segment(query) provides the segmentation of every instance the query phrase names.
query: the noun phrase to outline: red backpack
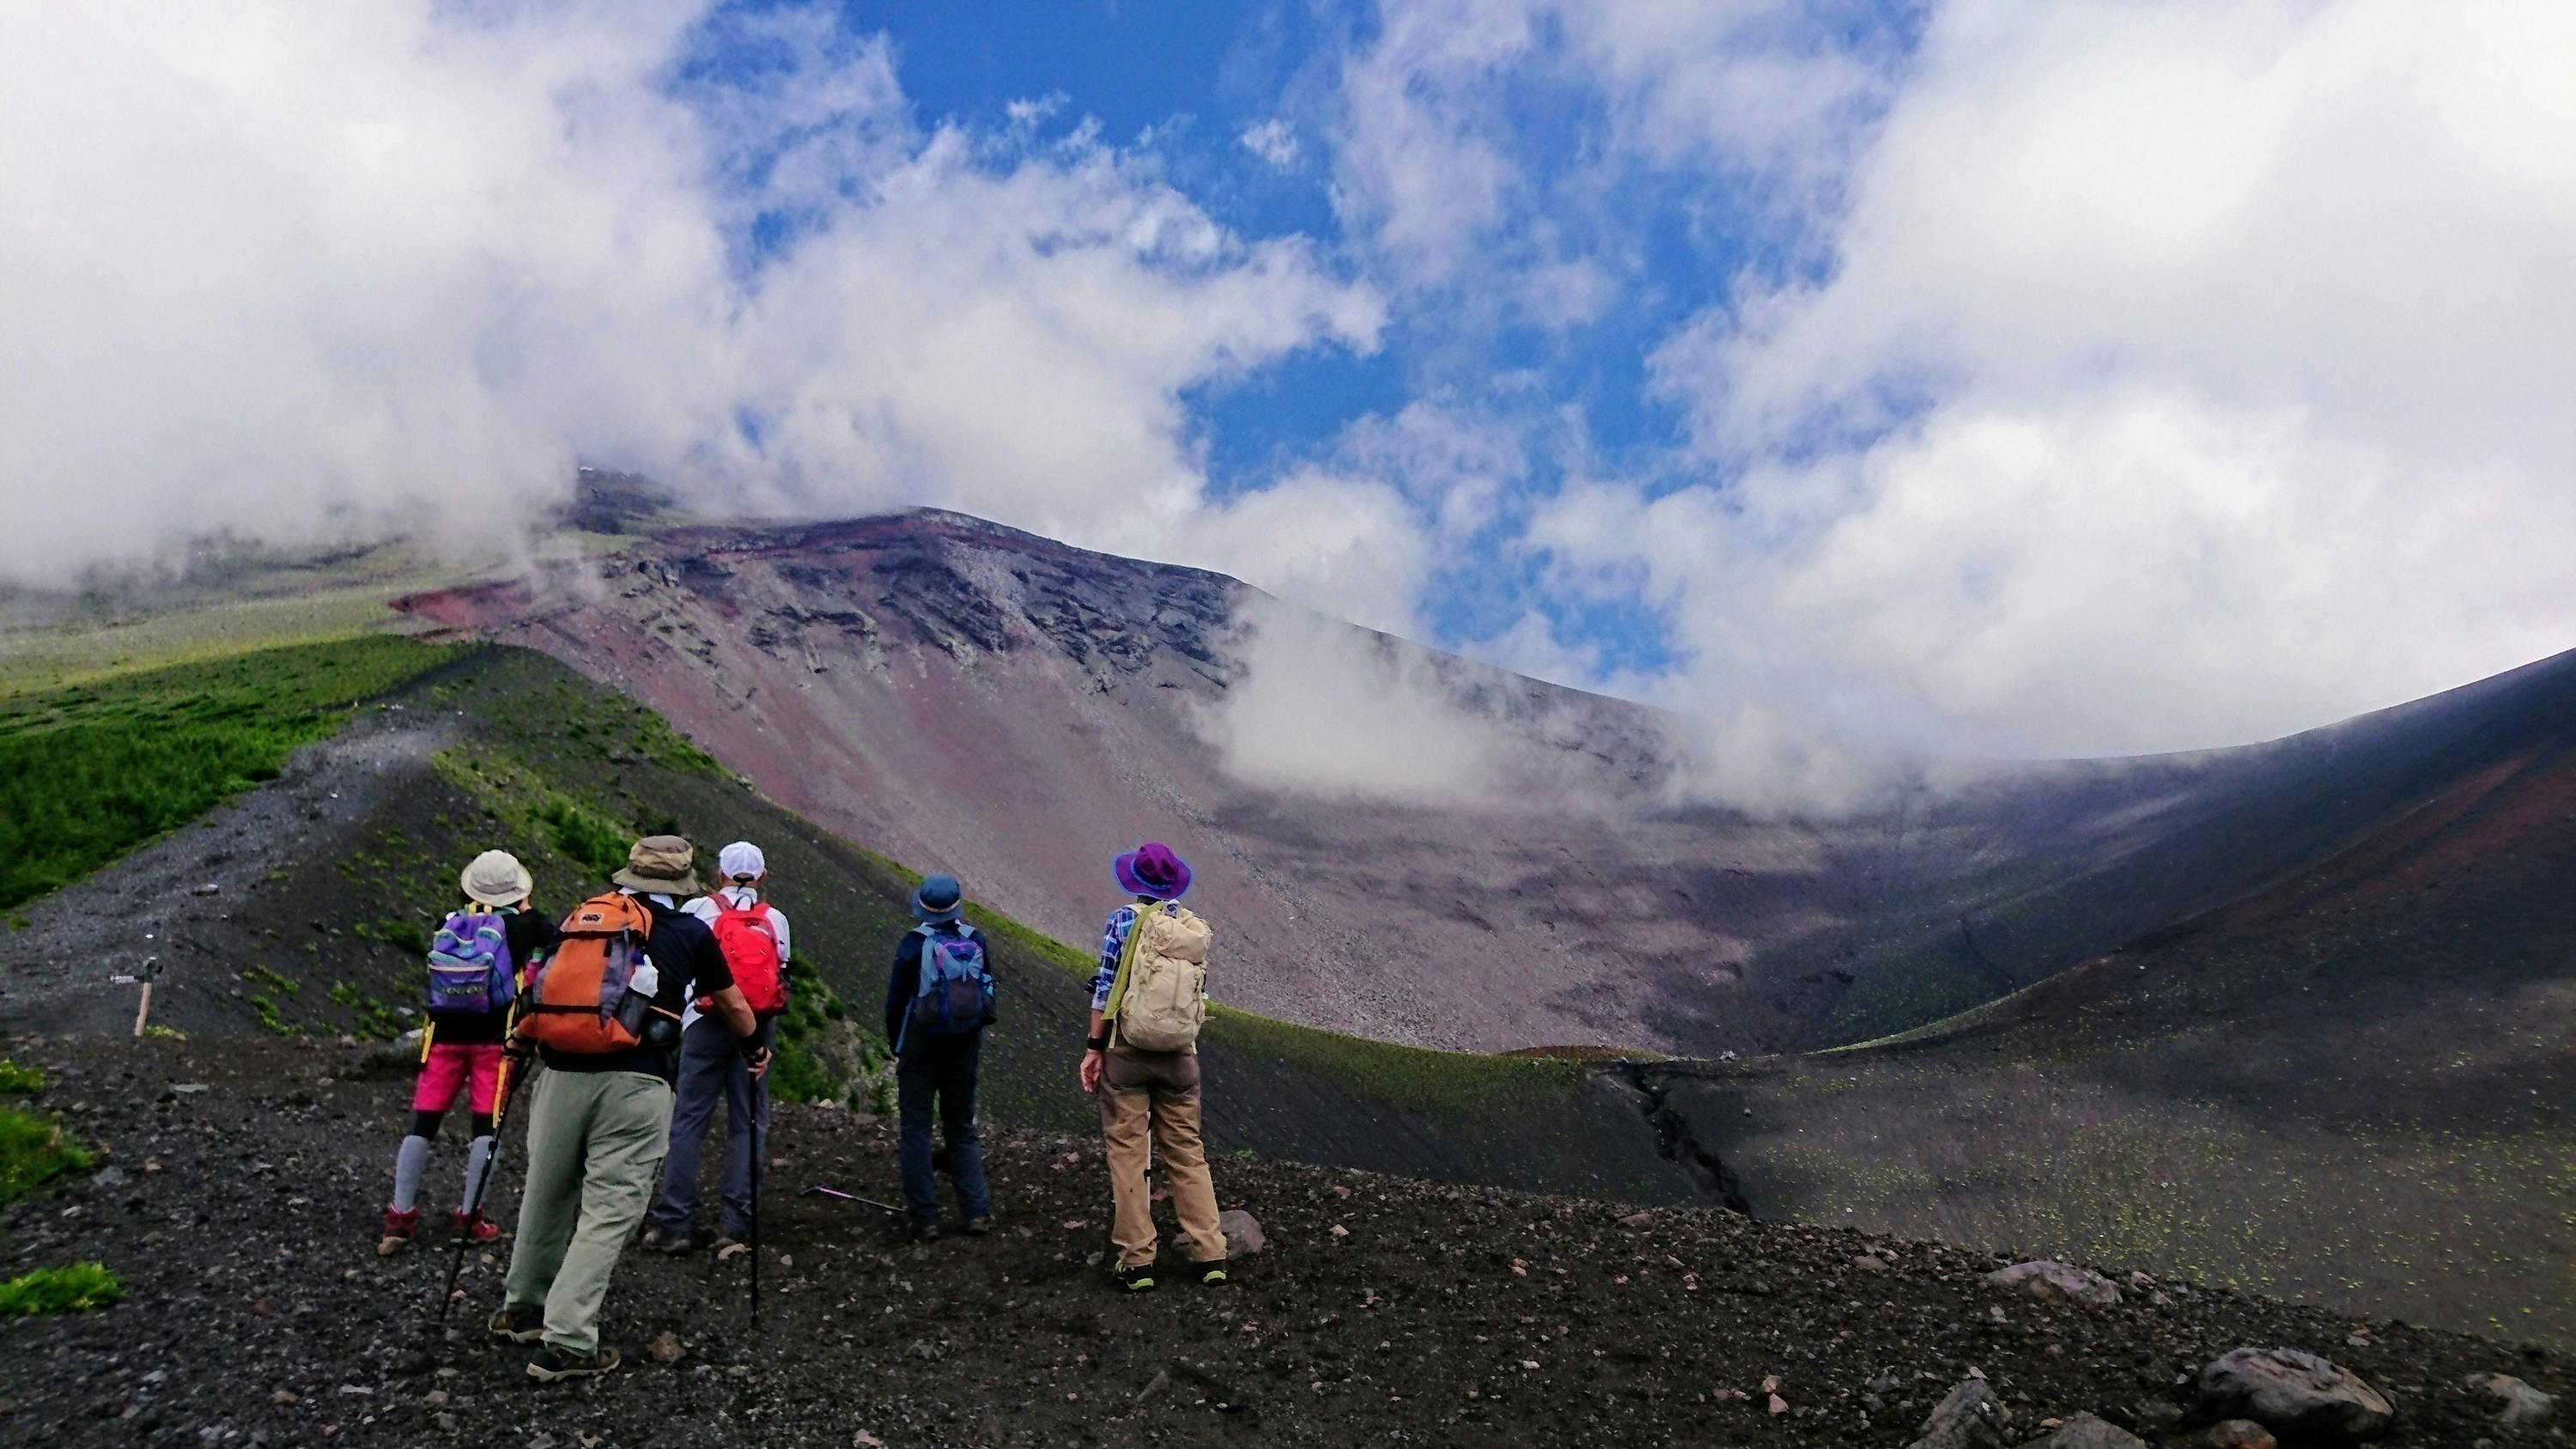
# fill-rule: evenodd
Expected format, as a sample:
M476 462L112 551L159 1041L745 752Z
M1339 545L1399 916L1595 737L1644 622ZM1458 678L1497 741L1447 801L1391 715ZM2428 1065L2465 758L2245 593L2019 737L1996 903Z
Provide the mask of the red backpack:
M749 908L735 906L729 897L719 892L714 897L719 913L712 925L712 932L736 984L754 1014L768 1016L783 1011L787 1002L781 949L765 903L757 900Z

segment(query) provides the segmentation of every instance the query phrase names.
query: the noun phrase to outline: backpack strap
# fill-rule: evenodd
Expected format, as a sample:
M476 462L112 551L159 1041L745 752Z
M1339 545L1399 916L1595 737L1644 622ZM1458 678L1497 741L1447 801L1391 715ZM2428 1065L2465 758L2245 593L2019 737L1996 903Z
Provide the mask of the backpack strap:
M1169 903L1131 902L1127 908L1132 912L1132 918L1121 947L1120 955L1108 1000L1104 1010L1104 1020L1114 1024L1117 1020L1133 965L1141 944L1149 910L1158 911Z

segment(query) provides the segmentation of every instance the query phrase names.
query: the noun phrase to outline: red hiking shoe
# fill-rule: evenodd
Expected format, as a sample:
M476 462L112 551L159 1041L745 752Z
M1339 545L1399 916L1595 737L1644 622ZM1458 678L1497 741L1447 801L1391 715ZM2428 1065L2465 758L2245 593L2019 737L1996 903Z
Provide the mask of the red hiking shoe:
M479 1207L470 1214L460 1210L452 1211L451 1216L454 1235L474 1243L488 1243L501 1237L501 1230Z
M391 1256L416 1235L421 1219L420 1209L398 1210L388 1207L385 1211L382 1230L377 1246L379 1256Z

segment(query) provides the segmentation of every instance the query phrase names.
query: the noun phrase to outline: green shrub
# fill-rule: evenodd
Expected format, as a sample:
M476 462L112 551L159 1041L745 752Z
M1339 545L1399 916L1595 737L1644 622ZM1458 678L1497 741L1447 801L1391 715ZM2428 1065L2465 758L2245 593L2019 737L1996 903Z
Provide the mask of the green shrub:
M46 1074L39 1068L25 1066L7 1059L0 1059L0 1094L30 1094L43 1090L48 1081Z
M65 1173L86 1170L93 1164L92 1154L68 1138L60 1125L46 1118L11 1108L0 1107L0 1203L12 1202Z
M537 815L547 832L549 843L559 852L580 865L595 878L603 880L625 866L633 838L624 828L568 798L556 795L543 806Z
M77 879L153 837L194 820L231 795L277 776L293 749L334 734L357 703L385 693L448 657L450 649L379 637L280 649L132 674L69 688L0 697L0 909L31 899Z
M99 1262L91 1261L65 1267L36 1269L0 1285L0 1316L21 1316L86 1310L115 1302L123 1296L125 1286Z

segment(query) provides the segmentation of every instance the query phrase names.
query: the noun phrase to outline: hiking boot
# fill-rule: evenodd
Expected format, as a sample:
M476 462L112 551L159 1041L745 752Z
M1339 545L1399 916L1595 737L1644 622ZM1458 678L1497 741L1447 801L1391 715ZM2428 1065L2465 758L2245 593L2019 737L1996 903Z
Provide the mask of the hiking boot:
M420 1209L398 1210L388 1207L385 1211L382 1229L377 1246L379 1256L391 1256L416 1235L422 1216Z
M938 1221L934 1219L915 1219L910 1223L909 1232L911 1240L918 1243L927 1243L939 1239L941 1230Z
M645 1250L666 1256L681 1256L693 1251L698 1245L696 1235L688 1230L665 1231L657 1228L648 1228L639 1240L639 1246Z
M994 1227L993 1219L989 1215L969 1217L962 1225L962 1232L969 1237L982 1237L990 1234Z
M1228 1260L1222 1258L1193 1263L1190 1271L1198 1276L1199 1282L1205 1286L1223 1286L1230 1283Z
M748 1243L729 1234L718 1234L709 1244L716 1259L722 1261L749 1252Z
M527 1363L527 1375L541 1382L551 1382L606 1373L618 1367L621 1361L618 1349L603 1344L594 1354L586 1356L573 1354L553 1344L543 1344Z
M542 1305L508 1305L492 1314L487 1323L488 1331L495 1336L516 1343L529 1343L539 1340L543 1334L544 1311Z
M1150 1264L1133 1266L1122 1266L1115 1271L1115 1281L1122 1290L1130 1293L1152 1291L1155 1287L1154 1266Z
M451 1212L452 1231L454 1236L472 1243L489 1243L502 1236L502 1230L480 1208L470 1213L458 1209Z

